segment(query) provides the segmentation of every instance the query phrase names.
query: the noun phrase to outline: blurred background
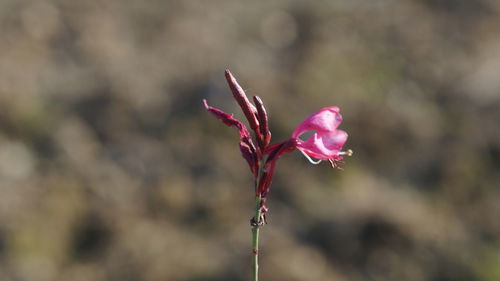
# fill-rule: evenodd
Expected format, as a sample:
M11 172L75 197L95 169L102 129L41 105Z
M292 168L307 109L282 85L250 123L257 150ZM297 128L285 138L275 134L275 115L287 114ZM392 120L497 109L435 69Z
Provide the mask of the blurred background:
M249 95L259 95L267 105L274 142L285 140L299 123L319 108L338 105L345 119L340 127L351 135L345 147L354 150L354 156L347 159L342 171L331 169L328 164L310 165L298 151L281 157L268 201L270 222L261 232L261 280L269 280L500 281L500 130L500 1L491 0L453 0L193 1L0 0L0 281L93 280L181 281L250 280L250 219L253 215L253 182L247 165L240 155L236 131L221 124L204 110L201 101L205 97L211 105L244 118L226 85L223 70L229 67Z

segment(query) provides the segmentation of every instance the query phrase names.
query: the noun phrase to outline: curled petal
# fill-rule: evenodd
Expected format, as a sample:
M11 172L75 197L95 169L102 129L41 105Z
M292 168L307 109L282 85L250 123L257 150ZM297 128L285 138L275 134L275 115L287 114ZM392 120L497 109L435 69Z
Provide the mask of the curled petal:
M324 108L318 111L310 116L300 124L294 131L292 135L293 138L297 138L304 133L312 130L319 131L334 131L339 125L342 121L342 117L339 112L341 110L337 106Z
M258 159L258 154L255 146L245 125L236 119L231 115L222 111L222 110L212 107L208 105L206 100L204 98L203 102L206 109L211 113L218 119L228 126L236 127L238 131L240 138L240 150L244 159L248 162L251 170L255 177L257 176L259 164Z
M248 136L250 135L248 131L244 125L230 114L226 113L223 111L219 109L212 107L208 105L206 100L204 99L203 98L203 103L206 110L213 114L217 119L221 121L228 126L233 126L237 128L241 137L244 136Z
M306 154L312 157L316 158L320 160L338 159L342 159L341 152L342 148L348 137L347 132L340 130L335 130L330 132L321 132L319 131L313 134L310 138L305 141L299 141L297 148Z
M310 158L314 158L325 161L340 161L346 153L341 151L344 144L348 137L347 132L340 130L336 130L342 121L342 118L339 107L331 107L323 108L310 116L295 129L292 135L298 142L297 147L313 164L318 163ZM315 131L308 139L303 140L298 137L309 131Z

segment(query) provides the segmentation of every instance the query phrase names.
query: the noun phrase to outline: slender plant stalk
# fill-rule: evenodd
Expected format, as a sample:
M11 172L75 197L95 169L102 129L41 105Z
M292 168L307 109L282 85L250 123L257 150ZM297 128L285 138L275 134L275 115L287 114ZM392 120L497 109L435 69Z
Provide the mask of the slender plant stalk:
M259 247L259 235L260 227L261 207L260 209L261 202L260 204L261 199L260 196L256 196L256 208L255 221L254 219L255 224L252 228L252 251L253 255L252 270L252 281L258 281L258 271L259 267L258 263Z
M260 161L260 163L257 178L256 176L255 187L256 194L255 201L255 216L253 220L252 229L252 281L258 281L258 271L259 267L258 263L259 251L259 236L260 228L263 224L262 217L262 200L261 195L257 192L259 184L261 177L264 172L264 169L267 158L265 155Z

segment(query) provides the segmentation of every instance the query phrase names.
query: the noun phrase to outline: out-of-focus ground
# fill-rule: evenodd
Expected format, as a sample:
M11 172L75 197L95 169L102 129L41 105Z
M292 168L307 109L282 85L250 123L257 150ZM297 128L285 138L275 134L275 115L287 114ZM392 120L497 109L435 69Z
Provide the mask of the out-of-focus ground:
M340 105L345 120L341 126L350 136L346 146L355 152L339 172L324 164L313 167L297 152L281 157L269 200L270 224L262 229L261 280L499 281L500 273L500 1L470 0L236 1L113 1L1 0L0 5L0 281L105 280L157 281L250 280L250 218L253 214L253 187L248 167L239 154L237 134L204 111L201 100L206 97L210 104L243 118L225 83L223 69L230 68L249 95L257 94L267 103L274 142L287 139L297 124L320 107Z

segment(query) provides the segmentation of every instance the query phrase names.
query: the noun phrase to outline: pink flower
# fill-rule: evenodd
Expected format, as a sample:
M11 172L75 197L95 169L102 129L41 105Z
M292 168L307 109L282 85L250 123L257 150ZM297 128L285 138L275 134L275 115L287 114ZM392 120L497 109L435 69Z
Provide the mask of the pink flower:
M341 151L343 146L346 141L348 136L346 132L341 130L336 130L342 121L342 117L339 113L340 109L334 106L321 109L304 120L294 131L291 138L289 140L268 146L265 151L268 157L258 190L265 198L271 184L277 161L281 155L293 151L298 148L311 163L317 164L323 161L329 161L334 168L338 166L338 162L343 159L344 154L349 156L352 154L352 150L345 151ZM300 136L311 131L315 132L309 138L302 140ZM312 158L319 159L315 162Z
M218 119L228 126L237 128L240 138L239 147L243 157L247 162L255 179L256 195L261 197L263 210L267 210L264 204L271 185L277 162L281 155L291 152L298 148L312 164L317 164L322 161L329 161L333 167L337 167L343 156L352 154L352 150L342 151L343 146L348 136L346 132L336 129L342 121L338 106L324 108L311 115L294 130L291 138L285 141L270 145L271 137L266 110L261 99L255 96L253 98L255 105L250 102L242 88L231 73L226 69L225 76L234 98L240 106L254 134L254 140L244 124L234 118L232 114L226 113L219 109L210 106L203 99L204 107ZM312 135L304 139L304 134L312 131ZM319 159L315 162L312 158Z
M297 140L297 147L312 163L317 164L322 160L325 161L330 161L334 167L337 162L343 158L343 155L349 155L353 153L350 150L346 152L341 151L343 146L346 141L348 136L346 132L341 130L336 130L342 121L342 117L339 112L340 110L337 106L331 107L323 108L310 116L297 127L292 134L292 138ZM300 136L310 131L314 132L312 136L303 141ZM312 161L311 157L318 159L319 162Z

